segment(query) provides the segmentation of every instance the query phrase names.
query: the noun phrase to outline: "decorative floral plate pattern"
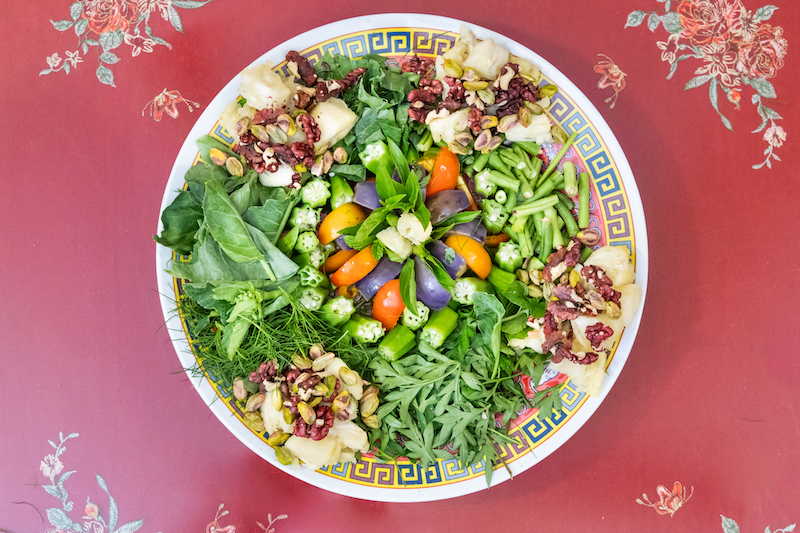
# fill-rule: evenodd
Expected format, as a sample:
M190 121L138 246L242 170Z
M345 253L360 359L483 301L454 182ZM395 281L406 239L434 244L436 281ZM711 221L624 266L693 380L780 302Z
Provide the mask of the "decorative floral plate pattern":
M603 119L581 92L554 67L525 47L491 31L471 25L477 36L501 42L515 55L527 58L539 65L548 83L555 83L561 89L552 100L551 114L567 132L578 132L578 137L565 157L592 176L591 223L601 231L604 244L626 246L631 250L639 283L646 292L647 278L647 246L644 215L635 182L622 150ZM441 461L425 468L406 460L388 464L378 462L368 454L356 463L340 464L315 471L290 468L279 464L266 441L267 435L253 433L242 421L243 411L231 392L218 383L214 374L199 378L189 374L198 391L214 413L242 442L275 466L306 482L327 490L359 498L383 501L426 501L444 499L485 489L484 463L463 466L455 459ZM277 69L285 69L284 55L291 50L297 50L314 62L326 52L346 54L355 57L369 53L398 58L416 53L424 57L433 57L450 47L458 37L459 20L423 15L388 14L355 18L330 24L298 36L275 48L254 62L274 61ZM494 485L526 470L554 451L577 431L597 408L617 378L632 346L642 309L612 351L602 392L595 399L578 392L569 380L563 385L560 394L563 410L541 420L533 409L523 408L511 429L511 435L521 443L517 446L508 445L497 448L497 457L502 459L492 479ZM184 143L169 178L161 209L166 207L184 184L183 176L188 167L197 162L196 138L208 133L230 144L233 140L216 122L222 109L238 95L238 75L216 97L201 116ZM158 245L157 266L162 305L181 363L187 368L198 365L199 361L191 350L192 332L177 314L175 303L182 296L182 282L164 273L170 261L188 258L173 257L170 250ZM544 379L563 380L563 376L549 370ZM523 387L531 393L531 384L523 378Z

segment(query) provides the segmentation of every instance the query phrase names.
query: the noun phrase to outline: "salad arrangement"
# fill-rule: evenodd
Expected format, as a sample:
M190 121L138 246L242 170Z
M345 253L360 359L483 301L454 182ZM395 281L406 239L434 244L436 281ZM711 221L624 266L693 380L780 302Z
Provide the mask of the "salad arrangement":
M580 390L597 395L605 372L607 354L637 310L641 297L626 247L597 247L601 234L589 228L589 176L562 158L573 141L547 112L556 86L543 84L537 68L490 39L479 41L464 27L459 41L437 59L325 56L313 66L297 52L287 54L288 77L275 72L269 63L243 71L239 99L227 106L219 121L236 140L231 147L207 135L197 141L202 162L190 168L185 177L187 187L162 214L163 232L155 240L185 257L174 260L169 273L184 281L180 310L192 329L203 368L229 384L246 409L245 421L256 433L268 432L279 461L318 467L372 453L381 461L405 457L425 463L457 455L464 465L485 459L488 483L496 460L494 444L508 442L507 427L524 405L538 407L542 418L559 409L558 379L541 383L547 366L572 378ZM559 149L548 161L541 146L551 143Z

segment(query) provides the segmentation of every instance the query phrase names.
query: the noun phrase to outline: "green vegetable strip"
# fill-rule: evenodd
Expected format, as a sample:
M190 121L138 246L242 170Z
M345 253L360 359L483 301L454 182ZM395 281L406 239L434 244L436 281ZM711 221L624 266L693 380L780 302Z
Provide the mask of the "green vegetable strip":
M503 293L509 290L516 281L518 281L515 274L499 268L493 268L490 272L487 278L490 283L495 286L499 293Z
M433 143L432 135L429 129L426 129L425 133L421 139L417 144L416 147L418 151L423 153L429 149L430 149Z
M549 256L552 250L553 240L553 224L551 220L545 216L542 220L540 236L541 244L540 242L539 258L542 262L546 263Z
M512 213L515 208L517 204L517 194L512 192L507 194L507 198L504 207L507 213ZM525 183L523 179L522 183Z
M520 217L543 211L549 207L551 207L558 203L558 197L555 195L551 195L524 204L516 207L514 214Z
M515 193L520 191L520 184L519 180L510 177L496 170L492 170L487 179L491 183L504 188L513 190Z
M519 147L528 153L535 158L540 151L540 147L537 143L528 141L518 141L514 143L515 147Z
M578 225L571 211L562 200L562 198L559 198L559 202L555 204L555 208L564 222L567 232L570 237L576 235L579 230Z
M572 144L577 136L577 132L572 132L569 136L564 144L557 154L555 158L550 163L545 171L539 179L539 183L543 182L546 178L550 176L555 169L556 169L558 164Z
M583 263L584 262L585 262L593 252L595 250L588 246L586 246L581 250L581 254L579 262Z
M578 226L583 229L588 228L589 224L589 207L590 185L589 174L583 171L580 175L579 198L579 203Z
M432 313L429 320L422 330L420 340L427 342L432 348L439 348L450 334L454 331L458 320L458 313L449 307L445 307Z
M534 250L532 238L533 223L527 220L520 235L520 252L521 256L525 258L530 257L534 255Z
M560 218L557 213L555 207L551 207L545 210L545 217L551 221L553 231L552 246L556 249L561 246L564 246L564 242L563 237L559 228L559 224Z
M574 196L578 191L577 181L576 176L576 169L575 165L571 162L567 161L562 166L564 177L564 187L566 194L570 196Z
M416 345L416 337L414 332L410 329L402 325L397 324L385 337L378 346L378 353L384 359L388 361L396 361L402 357Z
M541 171L543 164L543 160L535 156L531 164L532 170L530 177L531 186L535 187L538 181L539 175Z
M550 194L557 189L556 184L552 178L548 178L542 183L534 193L531 200L537 200Z
M488 164L493 168L505 174L510 175L511 171L508 167L503 161L498 154L496 150L492 152L490 152L489 157Z
M472 166L475 172L479 172L483 170L486 165L489 161L490 157L490 153L485 153L487 154L482 154L476 158Z

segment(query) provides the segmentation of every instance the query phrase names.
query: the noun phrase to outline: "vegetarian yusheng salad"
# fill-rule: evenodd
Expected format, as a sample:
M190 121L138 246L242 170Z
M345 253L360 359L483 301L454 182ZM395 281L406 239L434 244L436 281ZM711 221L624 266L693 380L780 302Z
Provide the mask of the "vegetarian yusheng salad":
M206 135L198 141L202 162L186 171L187 187L162 214L164 230L156 241L191 259L172 261L170 274L185 280L178 307L193 333L200 363L241 401L249 428L268 437L280 463L320 467L354 459L367 452L386 462L403 456L424 465L457 455L462 464L497 462L493 444L509 442L508 426L523 406L538 407L542 418L561 408L557 389L564 379L542 379L546 366L571 378L580 391L599 394L609 352L637 310L641 296L625 246L594 249L600 239L599 231L589 228L589 177L561 158L573 141L546 111L558 87L543 84L537 67L489 39L480 42L464 27L459 42L434 60L414 56L395 61L371 55L357 59L327 55L314 65L294 51L287 54L289 78L274 72L270 63L243 70L240 97L224 110L219 121L235 139L232 148ZM548 162L541 147L545 142L561 145L557 156Z

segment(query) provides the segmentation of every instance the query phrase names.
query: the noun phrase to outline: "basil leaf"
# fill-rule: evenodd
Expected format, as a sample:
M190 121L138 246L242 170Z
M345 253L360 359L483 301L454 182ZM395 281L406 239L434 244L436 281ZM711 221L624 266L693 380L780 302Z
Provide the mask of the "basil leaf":
M376 175L376 189L378 194L382 199L386 200L402 193L402 190L398 190L398 184L392 178L388 170L383 166L379 166Z
M402 151L395 142L387 138L386 142L389 149L389 152L395 167L397 170L403 184L405 184L408 178L410 171L408 163Z
M298 265L291 260L272 243L272 242L262 231L255 227L245 223L248 231L256 245L263 253L273 272L278 280L288 278L294 275L299 269Z
M438 259L430 255L424 258L437 280L447 291L451 292L453 291L455 282Z
M492 378L496 377L496 373L499 365L502 321L505 311L499 300L492 294L476 291L473 295L475 313L478 324L478 329L485 345L489 347L495 360L492 374Z
M418 311L417 306L415 271L414 261L407 260L401 271L399 279L400 285L400 292L403 302L410 312L416 315Z
M448 225L452 226L458 224L469 222L477 217L482 213L479 211L462 211L464 212L457 213L438 223L436 226L443 226Z

